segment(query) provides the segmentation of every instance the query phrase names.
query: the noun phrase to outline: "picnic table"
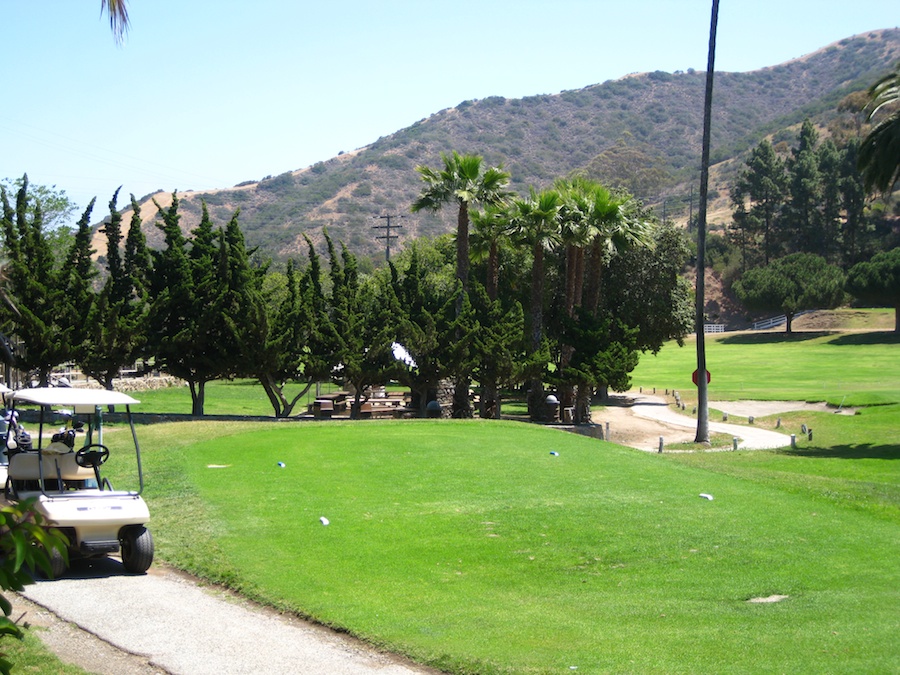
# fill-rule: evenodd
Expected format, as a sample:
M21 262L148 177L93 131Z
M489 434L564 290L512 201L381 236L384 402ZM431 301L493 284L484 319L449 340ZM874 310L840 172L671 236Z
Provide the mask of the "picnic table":
M336 413L346 411L347 405L348 392L340 391L317 396L313 403L309 405L308 410L316 417L330 417Z

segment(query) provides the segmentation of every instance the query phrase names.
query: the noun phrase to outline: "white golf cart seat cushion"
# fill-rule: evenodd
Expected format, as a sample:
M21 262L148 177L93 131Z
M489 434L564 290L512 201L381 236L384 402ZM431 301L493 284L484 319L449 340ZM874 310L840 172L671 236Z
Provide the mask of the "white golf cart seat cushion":
M75 453L70 452L63 455L44 455L43 459L44 479L54 479L60 477L64 480L84 480L96 477L92 469L79 466L75 460ZM17 453L10 458L8 473L9 478L13 480L40 480L40 468L37 453Z

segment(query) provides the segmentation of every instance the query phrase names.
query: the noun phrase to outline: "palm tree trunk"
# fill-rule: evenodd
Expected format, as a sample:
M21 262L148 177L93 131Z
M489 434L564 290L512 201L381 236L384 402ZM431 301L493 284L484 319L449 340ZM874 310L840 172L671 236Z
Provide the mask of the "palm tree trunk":
M705 250L708 191L711 119L716 33L719 0L713 0L710 30L707 73L704 106L704 122L702 146L699 206L695 328L696 334L698 398L698 419L695 443L709 443L708 387L705 375L707 371L706 361L704 325L705 293Z
M469 263L469 235L468 231L469 227L468 203L464 202L460 202L457 226L457 278L461 281L463 290L468 290ZM461 310L461 299L458 306L458 314Z
M566 277L565 300L565 312L567 317L573 318L576 304L577 253L580 248L570 244L566 248ZM560 407L561 411L574 406L575 393L574 383L563 383L559 389ZM560 366L564 370L569 364L574 354L574 349L570 344L561 344Z
M533 261L531 295L531 353L539 352L541 346L542 334L543 268L543 246L541 242L536 242L533 246ZM529 390L528 403L529 417L536 422L544 419L544 407L543 384L542 380L538 375L532 378Z
M585 292L586 298L583 306L591 313L596 313L599 307L601 282L603 265L603 242L600 237L596 237L592 243L587 282L587 287Z
M495 239L491 241L487 265L486 291L489 298L492 302L497 301L499 281L499 258L498 241Z
M574 307L579 307L582 305L584 281L584 248L579 246L576 250L575 271Z

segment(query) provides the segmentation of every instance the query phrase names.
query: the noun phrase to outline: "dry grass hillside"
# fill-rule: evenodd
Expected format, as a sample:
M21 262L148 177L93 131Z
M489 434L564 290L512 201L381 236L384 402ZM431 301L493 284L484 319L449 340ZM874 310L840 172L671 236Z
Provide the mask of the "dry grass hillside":
M224 225L238 208L247 244L276 259L302 255L304 233L319 242L325 227L359 256L382 257L383 243L376 239L375 218L387 214L406 214L400 241L447 232L455 226L453 213L411 215L408 210L420 187L416 164L438 165L440 153L452 150L482 154L489 164L502 164L511 173L513 188L522 193L551 184L554 179L579 172L612 185L623 185L670 220L685 222L697 199L696 185L699 164L702 101L705 73L691 71L674 73L656 72L633 75L566 92L515 99L496 97L462 102L361 148L309 167L216 190L179 193L183 229L189 232L200 220L201 200L206 202L215 223ZM717 73L713 133L713 160L709 222L723 224L731 220L727 189L746 153L764 137L792 143L801 120L811 116L825 132L838 116L837 104L848 94L865 88L900 58L900 29L888 29L850 37L796 60L747 73ZM144 229L151 245L161 245L153 199L165 207L172 196L160 193L141 201ZM106 243L98 236L93 245L102 254Z

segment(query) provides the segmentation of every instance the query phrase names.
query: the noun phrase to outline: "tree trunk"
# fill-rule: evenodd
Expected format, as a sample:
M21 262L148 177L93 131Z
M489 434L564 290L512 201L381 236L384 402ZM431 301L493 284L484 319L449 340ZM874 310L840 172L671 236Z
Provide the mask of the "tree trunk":
M533 263L531 293L531 342L530 346L533 352L537 352L541 347L542 329L543 273L543 247L539 242L533 246Z
M794 313L786 313L786 334L792 334L792 321L794 317Z
M454 383L454 387L452 417L456 419L468 419L473 417L473 414L469 397L470 378L466 376L457 378Z
M531 296L531 346L532 353L538 352L541 346L542 328L543 272L543 245L538 242L533 245L533 262ZM533 377L529 391L528 402L528 410L530 418L534 421L542 421L544 417L543 383L540 377Z
M258 379L264 390L273 408L276 418L280 418L285 416L283 412L284 397L271 376L267 374L259 377Z
M895 306L895 324L894 333L900 333L900 304Z
M711 18L704 104L704 119L701 158L701 171L698 226L697 275L695 301L695 323L697 366L697 372L703 374L707 371L706 360L704 325L705 295L705 257L707 217L710 144L715 50L717 21L719 0L713 0ZM708 393L706 378L702 376L698 378L698 412L695 442L709 444Z
M542 422L546 420L545 401L542 379L538 378L531 378L528 396L528 404L529 418L535 422Z
M192 416L202 417L204 414L205 388L206 381L204 379L199 381L189 381L192 399Z
M590 312L596 314L599 305L601 280L602 276L603 262L603 249L601 237L595 237L594 241L591 247L587 284L585 291L585 298L584 307Z
M592 424L591 406L592 388L590 384L582 382L577 385L577 392L573 420L575 424Z
M585 252L583 247L576 248L575 271L574 307L579 307L582 305L582 301L584 281L584 254Z
M568 318L573 318L576 304L576 290L577 260L579 248L569 244L566 249L566 278L565 301L565 313ZM560 407L561 411L574 405L575 393L574 384L566 383L560 385L559 390ZM574 348L567 344L561 344L560 369L564 370L569 365L574 354Z
M468 229L469 225L468 206L467 202L460 202L457 227L457 278L461 281L463 290L468 290L469 263L469 240ZM461 299L459 300L457 316L461 310Z
M481 391L480 410L480 416L485 419L500 419L500 408L499 393L497 383L491 380L488 380L482 383Z
M354 400L351 406L350 415L350 419L355 420L359 419L361 411L362 398L361 389L363 388L354 386Z
M486 288L486 292L490 300L493 302L497 301L499 281L499 257L498 244L495 238L491 243L489 252L487 268Z

